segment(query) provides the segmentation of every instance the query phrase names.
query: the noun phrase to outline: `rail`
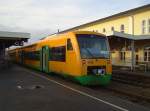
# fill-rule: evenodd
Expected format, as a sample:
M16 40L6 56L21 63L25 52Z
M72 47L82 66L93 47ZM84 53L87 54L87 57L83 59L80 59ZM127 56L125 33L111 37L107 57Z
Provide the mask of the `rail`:
M112 79L113 81L117 81L123 83L129 84L137 86L145 87L149 87L150 89L150 72L144 73L145 74L138 72L134 72L126 71L114 70L112 75Z

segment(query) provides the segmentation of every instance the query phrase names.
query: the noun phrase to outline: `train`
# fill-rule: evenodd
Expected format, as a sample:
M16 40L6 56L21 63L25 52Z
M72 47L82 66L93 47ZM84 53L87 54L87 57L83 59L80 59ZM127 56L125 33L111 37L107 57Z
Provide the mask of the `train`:
M82 85L107 85L110 83L112 74L112 66L111 61L109 44L107 36L104 35L99 33L87 31L72 31L70 32L62 33L49 36L32 44L9 50L8 52L11 59L11 60L15 62L29 67L46 73L54 73L70 79L79 83Z

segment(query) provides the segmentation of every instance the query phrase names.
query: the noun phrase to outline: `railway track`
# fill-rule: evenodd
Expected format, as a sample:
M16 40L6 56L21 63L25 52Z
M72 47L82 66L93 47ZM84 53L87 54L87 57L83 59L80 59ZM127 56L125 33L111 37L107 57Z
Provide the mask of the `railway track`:
M145 74L146 75L142 74L144 75L140 74L131 72L124 72L126 71L122 72L118 71L113 71L112 78L112 80L118 82L127 84L141 87L146 88L150 88L150 75L147 75Z
M150 88L145 88L133 85L122 83L121 83L117 81L113 81L110 83L111 84L105 87L97 87L99 86L94 87L90 87L93 91L100 92L104 92L102 93L109 92L110 97L111 96L115 96L121 98L125 100L128 100L134 103L135 103L148 107L150 107Z
M112 77L112 81L110 85L107 88L107 89L115 92L118 93L125 95L129 97L135 98L140 101L142 100L150 102L150 76L148 75L143 75L136 73L129 72L113 71Z
M122 95L127 96L130 98L128 99L132 99L136 100L135 99L139 101L145 101L150 102L150 88L145 88L137 86L127 84L118 82L119 81L115 82L117 81L112 81L110 85L107 87L105 88L108 90L110 90L116 93L118 93Z

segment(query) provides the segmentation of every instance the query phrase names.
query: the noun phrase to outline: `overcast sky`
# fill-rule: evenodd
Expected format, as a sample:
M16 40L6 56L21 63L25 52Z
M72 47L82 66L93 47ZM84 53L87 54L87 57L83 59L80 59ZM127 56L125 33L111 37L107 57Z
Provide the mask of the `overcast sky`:
M32 34L32 37L31 41L34 41L40 38L52 33L57 32L57 29L63 30L66 29L76 26L98 19L114 14L127 10L144 5L149 4L150 0L0 0L0 30L3 31L7 31L28 32Z

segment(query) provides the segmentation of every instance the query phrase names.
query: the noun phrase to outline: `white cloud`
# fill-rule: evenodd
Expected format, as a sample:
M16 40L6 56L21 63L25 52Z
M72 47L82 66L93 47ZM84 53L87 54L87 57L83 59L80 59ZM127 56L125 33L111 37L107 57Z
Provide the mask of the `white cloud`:
M128 0L124 1L118 0L110 0L106 1L100 0L52 0L0 0L0 30L17 31L24 31L31 32L33 37L34 36L43 36L57 31L58 27L61 30L75 26L94 20L98 19L102 17L110 15L115 13L142 5L150 2L149 0Z

